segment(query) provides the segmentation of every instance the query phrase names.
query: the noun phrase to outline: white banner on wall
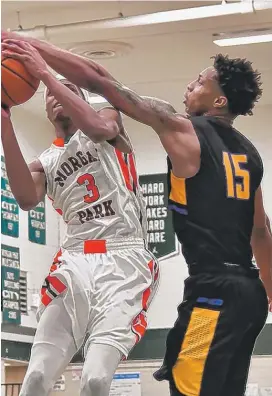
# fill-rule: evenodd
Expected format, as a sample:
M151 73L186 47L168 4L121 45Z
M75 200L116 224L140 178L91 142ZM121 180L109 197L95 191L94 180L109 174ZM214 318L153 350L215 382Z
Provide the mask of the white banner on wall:
M140 373L117 373L119 374L115 374L112 382L110 392L110 396L141 396L141 386Z

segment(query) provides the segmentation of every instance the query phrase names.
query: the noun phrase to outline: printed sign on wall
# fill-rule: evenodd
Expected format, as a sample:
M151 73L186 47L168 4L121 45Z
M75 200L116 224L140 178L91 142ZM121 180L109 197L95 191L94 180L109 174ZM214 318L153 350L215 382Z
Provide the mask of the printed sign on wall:
M141 386L140 373L130 373L126 372L128 373L118 373L114 375L110 390L110 395L108 396L141 396Z
M45 245L46 243L46 228L45 207L45 200L41 201L36 207L28 212L28 227L29 239L30 241L38 244Z
M2 303L3 319L3 323L10 323L20 325L21 323L20 300L20 257L19 248L9 246L1 244L1 269L2 273L1 277L2 295Z
M1 156L1 172L2 170L1 179L1 230L2 234L7 235L13 237L19 237L19 206L14 197L11 191L8 180L6 172L5 161L3 156Z
M124 373L115 373L111 385L109 396L141 396L141 382L140 373L136 372L128 372ZM82 369L77 369L72 371L72 381L80 381L82 374Z
M52 390L55 392L56 391L65 391L65 377L66 376L62 375L61 376L56 382L54 385Z
M146 202L146 206L148 226L148 247L157 259L165 259L178 254L179 252L178 242L175 236L172 225L172 214L167 209L168 198L167 183L167 174L153 174L151 175L143 175L139 177L139 179L144 197Z

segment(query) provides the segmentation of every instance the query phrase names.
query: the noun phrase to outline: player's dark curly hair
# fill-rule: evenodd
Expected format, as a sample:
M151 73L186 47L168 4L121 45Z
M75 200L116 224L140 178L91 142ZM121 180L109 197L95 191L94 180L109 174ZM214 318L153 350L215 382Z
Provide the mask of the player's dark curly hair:
M252 68L252 63L245 59L237 58L231 59L226 55L219 54L214 57L214 67L217 72L217 76L219 84L227 98L229 111L234 115L252 115L252 110L262 95L261 82L261 77L260 73Z

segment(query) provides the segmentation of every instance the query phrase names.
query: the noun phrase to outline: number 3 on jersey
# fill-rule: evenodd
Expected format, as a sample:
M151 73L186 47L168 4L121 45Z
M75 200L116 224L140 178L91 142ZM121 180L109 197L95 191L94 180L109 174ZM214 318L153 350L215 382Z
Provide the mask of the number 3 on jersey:
M77 179L77 183L81 186L81 185L85 185L86 188L89 193L85 195L84 196L83 198L85 203L92 203L98 200L100 196L99 191L95 183L95 181L94 177L90 174L87 173L82 175Z
M238 199L247 200L250 198L250 175L249 171L243 168L242 166L247 163L247 156L242 154L231 154L227 152L223 152L223 163L225 168L227 187L227 194L228 198L234 198ZM239 177L239 181L235 180Z

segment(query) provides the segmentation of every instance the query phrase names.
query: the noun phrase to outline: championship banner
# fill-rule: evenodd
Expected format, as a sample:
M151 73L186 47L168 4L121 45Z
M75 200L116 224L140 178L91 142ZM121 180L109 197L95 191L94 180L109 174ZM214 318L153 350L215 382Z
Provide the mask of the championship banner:
M30 241L38 244L45 245L46 243L46 231L45 204L45 200L44 200L38 204L38 206L28 212L28 229L29 239Z
M1 270L2 274L1 277L2 299L2 309L3 315L2 317L3 323L10 323L20 325L21 323L20 300L20 257L19 248L9 246L5 245L1 245Z
M148 243L148 247L155 257L159 259L165 259L179 254L179 246L172 227L172 214L167 209L168 201L167 174L153 174L151 175L143 175L139 177L143 195L146 202L146 208L148 227L148 235L147 239Z
M13 237L19 237L19 206L15 199L11 191L8 180L6 172L5 161L3 156L1 156L1 172L2 170L1 179L1 230L2 234Z

